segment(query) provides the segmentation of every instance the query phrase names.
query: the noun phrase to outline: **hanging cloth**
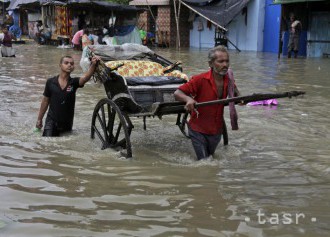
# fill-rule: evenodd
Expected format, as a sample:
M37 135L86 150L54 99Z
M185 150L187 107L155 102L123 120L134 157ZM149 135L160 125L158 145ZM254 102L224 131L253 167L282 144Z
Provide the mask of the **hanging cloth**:
M230 118L231 122L232 130L238 130L238 117L234 102L230 102L229 104ZM228 75L229 79L228 88L228 94L229 98L235 97L234 96L235 83L234 79L233 72L231 69L228 69Z

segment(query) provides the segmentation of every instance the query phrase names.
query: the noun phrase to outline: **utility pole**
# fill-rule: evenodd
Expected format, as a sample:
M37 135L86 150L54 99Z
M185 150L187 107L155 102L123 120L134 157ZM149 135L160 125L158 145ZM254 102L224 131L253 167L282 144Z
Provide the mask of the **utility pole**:
M179 19L181 7L181 0L173 0L174 9L176 24L176 34L177 32L176 41L176 49L180 49L180 33L179 28L180 30L179 25Z

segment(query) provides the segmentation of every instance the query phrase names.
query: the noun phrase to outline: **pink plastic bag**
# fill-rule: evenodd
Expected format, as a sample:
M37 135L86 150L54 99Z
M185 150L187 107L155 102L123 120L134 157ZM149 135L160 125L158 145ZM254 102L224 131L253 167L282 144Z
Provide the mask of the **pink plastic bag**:
M269 105L276 105L274 106L278 105L278 103L276 99L268 99L270 100L257 101L248 103L247 105L253 105L251 106L262 105L266 106Z

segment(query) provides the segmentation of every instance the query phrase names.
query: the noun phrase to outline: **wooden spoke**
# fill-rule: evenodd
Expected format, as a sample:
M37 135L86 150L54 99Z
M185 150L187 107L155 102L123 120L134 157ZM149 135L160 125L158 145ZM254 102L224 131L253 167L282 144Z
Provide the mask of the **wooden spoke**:
M101 134L98 129L94 126L95 131L99 138L102 142L103 146L102 144L102 150L106 148L106 142L103 138Z
M118 141L118 137L119 139L120 132L122 125L120 122L117 128L117 131L113 141L113 143L117 143Z
M94 110L92 119L91 134L91 138L94 139L96 133L102 143L102 150L108 147L117 149L120 148L126 149L125 157L132 157L132 152L130 140L130 135L132 128L131 122L128 116L122 112L116 104L111 100L106 98L99 101Z

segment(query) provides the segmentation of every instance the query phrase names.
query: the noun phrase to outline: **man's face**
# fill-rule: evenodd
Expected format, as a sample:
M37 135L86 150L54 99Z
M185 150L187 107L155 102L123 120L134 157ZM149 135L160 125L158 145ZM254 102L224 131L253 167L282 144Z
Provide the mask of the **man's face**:
M2 31L4 34L8 33L8 30L5 26L2 30Z
M62 63L60 65L61 70L65 72L70 73L74 70L74 60L71 58L64 58L62 61Z
M226 52L216 51L215 54L215 59L210 63L210 67L214 70L213 71L221 76L223 76L227 73L229 66L229 56Z

